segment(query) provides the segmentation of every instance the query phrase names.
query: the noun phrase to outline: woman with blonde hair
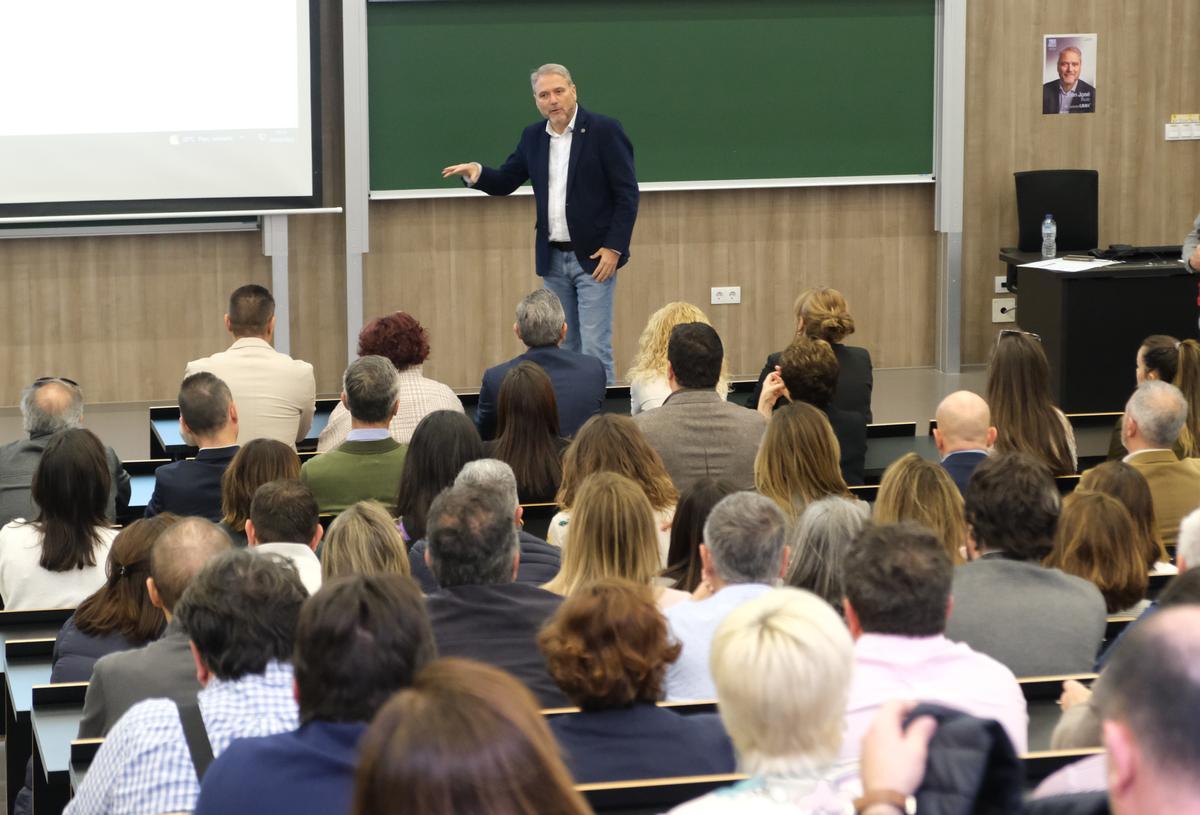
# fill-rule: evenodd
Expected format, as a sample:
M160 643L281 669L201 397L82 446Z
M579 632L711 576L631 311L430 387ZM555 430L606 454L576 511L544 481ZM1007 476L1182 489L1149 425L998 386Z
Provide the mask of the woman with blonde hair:
M774 412L760 445L754 464L755 485L758 492L774 501L794 524L808 504L830 495L852 498L839 466L840 448L828 420L820 410L807 403L795 402Z
M686 592L655 585L662 565L653 510L642 489L630 479L616 473L601 471L588 476L580 487L563 551L562 564L558 575L544 586L546 590L568 597L589 582L600 578L621 577L641 585L654 586L655 599L663 609L691 598Z
M963 497L946 471L938 464L924 459L916 453L908 453L890 465L883 475L873 512L873 521L877 524L891 524L903 521L913 521L921 524L937 534L952 562L957 565L965 561L966 529Z
M997 433L994 449L999 453L1023 452L1049 465L1054 476L1074 474L1077 468L1074 432L1065 415L1054 404L1051 396L1049 364L1038 335L1018 330L1003 330L999 333L988 369L986 398Z
M677 325L694 322L711 325L707 316L700 308L688 302L676 301L664 305L651 315L639 339L638 351L626 376L630 384L631 408L632 415L661 406L671 392L667 379L668 356L667 351L672 329ZM729 390L729 376L726 362L722 362L720 377L717 387L718 394L724 399Z
M408 557L401 534L384 505L376 501L361 501L350 506L335 518L324 538L321 562L322 579L326 582L338 577L354 575L400 574L408 577L411 572Z
M864 348L844 345L844 338L855 331L855 323L844 297L839 291L825 286L803 290L794 303L795 325L794 337L804 336L828 342L837 358L839 374L832 404L839 410L861 414L868 424L872 421L871 398L873 383L872 363L869 352ZM765 379L779 365L782 351L769 355L754 391L746 405L756 409Z
M1118 500L1106 494L1084 490L1077 490L1064 499L1057 528L1053 548L1042 564L1090 581L1102 592L1109 614L1141 609L1148 583L1144 554L1135 543L1137 539L1132 518Z
M548 543L562 547L567 538L571 514L575 506L577 492L585 479L595 472L613 472L625 476L638 484L654 511L661 560L664 567L670 543L670 528L678 495L660 455L652 448L636 423L628 416L602 413L590 418L578 432L564 454L562 482L555 501L561 509L551 520L548 536Z

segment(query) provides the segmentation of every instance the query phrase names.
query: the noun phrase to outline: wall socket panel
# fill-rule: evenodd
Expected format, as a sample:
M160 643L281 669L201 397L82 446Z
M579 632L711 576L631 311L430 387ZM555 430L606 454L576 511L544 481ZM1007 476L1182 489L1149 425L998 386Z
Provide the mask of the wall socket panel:
M1016 314L1016 303L1015 298L992 298L992 323L1010 323L1015 322Z
M740 304L741 300L741 293L740 286L727 286L723 287L711 287L711 293L710 304Z
M1200 123L1194 122L1185 122L1183 123L1167 123L1165 126L1165 140L1169 141L1192 140L1200 140Z
M998 275L994 277L994 294L1008 294L1009 292L1007 285L1007 275Z

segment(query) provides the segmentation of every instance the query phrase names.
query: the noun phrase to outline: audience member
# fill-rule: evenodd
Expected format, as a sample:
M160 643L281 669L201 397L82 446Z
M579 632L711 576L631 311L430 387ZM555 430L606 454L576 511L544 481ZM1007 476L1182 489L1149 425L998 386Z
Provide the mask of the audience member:
M26 438L0 446L0 527L20 518L29 519L39 514L36 499L31 495L33 477L39 462L50 440L63 431L82 427L84 405L82 391L73 380L55 377L41 377L22 391L20 402L23 428ZM127 508L131 492L130 479L115 452L110 447L103 447L106 465L110 477L110 486L103 512L104 517L111 522L116 520L118 511Z
M181 702L194 701L200 687L188 637L175 613L178 602L195 577L209 561L229 550L231 546L229 538L219 527L204 519L184 518L163 531L153 543L146 588L150 602L162 611L167 627L160 638L141 648L102 656L95 664L87 690L79 730L79 738L96 738L105 736L128 709L145 699L166 698Z
M989 363L986 394L991 414L997 433L994 448L999 453L1022 452L1045 462L1053 475L1075 474L1077 468L1074 432L1066 417L1053 403L1051 395L1049 365L1039 336L1007 328L1000 331Z
M226 351L187 363L185 378L201 371L211 372L227 384L239 409L239 442L243 445L256 438L275 439L294 448L297 442L305 438L311 426L314 413L316 388L312 365L276 351L272 346L275 326L275 301L269 290L257 285L245 285L232 292L223 324L235 341Z
M762 418L727 401L717 390L724 365L724 350L718 333L707 323L693 322L677 325L672 329L667 348L667 381L671 392L660 408L639 413L634 419L652 447L658 452L677 490L683 491L699 478L710 477L728 480L740 489L752 488L754 458L766 427Z
M559 425L556 400L552 383L546 373L535 363L526 361L514 366L505 374L499 390L496 440L484 443L485 454L508 464L516 476L521 503L552 503L558 491L562 476L562 455L569 442L558 435Z
M455 478L465 464L484 457L483 446L475 426L463 413L442 410L432 412L422 419L413 433L406 457L395 501L396 511L400 521L400 530L409 547L425 538L427 515L432 500L444 489L452 484Z
M454 481L454 485L490 489L498 492L509 506L513 507L513 520L518 531L519 563L515 582L541 587L558 575L561 564L560 550L522 529L523 508L519 505L515 476L508 464L494 459L477 459L464 465ZM428 567L425 557L427 544L424 539L413 544L408 555L412 574L426 594L438 591L438 582Z
M871 395L873 384L872 363L867 349L843 345L843 339L855 331L855 323L849 312L845 298L839 291L828 288L812 288L804 291L798 296L794 306L796 325L795 337L804 336L825 341L833 348L838 364L837 387L831 403L839 410L862 414L866 423L872 422ZM780 352L769 356L759 376L757 386L745 405L756 409L766 378L780 366Z
M721 717L736 749L740 770L751 778L672 809L672 815L705 815L709 813L825 813L848 812L857 768L837 763L852 672L852 641L843 623L828 605L809 593L791 588L776 589L733 610L719 627L713 641L713 671Z
M698 307L688 302L676 301L664 305L651 315L639 339L637 353L626 376L630 386L631 404L631 416L659 407L672 393L668 377L669 366L668 347L672 331L678 325L689 323L711 324L705 313ZM724 400L729 391L729 377L727 365L723 359L716 387L717 394Z
M785 581L788 585L812 592L826 601L840 614L844 595L842 580L842 564L846 554L862 530L869 522L869 506L862 501L835 496L830 496L810 503L790 532L791 565Z
M992 456L978 466L968 485L966 508L968 562L955 568L952 592L955 602L946 627L946 636L999 660L1019 677L1087 672L1091 668L1105 631L1105 600L1096 587L1089 581L1040 564L1051 550L1059 514L1060 497L1047 465L1021 452Z
M207 740L212 757L219 756L234 739L269 735L296 729L298 722L291 658L299 612L307 594L291 564L234 550L214 559L196 576L176 607L177 617L191 642L197 677L202 687L194 703L181 703L167 699L151 699L135 705L110 731L66 811L67 815L120 812L147 815L154 813L187 812L193 810L207 763L202 746Z
M1135 372L1136 384L1140 385L1146 381L1162 381L1171 383L1180 389L1188 403L1188 417L1172 449L1178 458L1200 457L1200 343L1192 339L1181 342L1174 337L1163 335L1151 335L1144 340L1137 352ZM1121 435L1123 416L1117 420L1111 436L1108 456L1109 460L1123 459L1129 452L1124 445Z
M847 730L842 746L842 758L858 759L864 733L881 706L889 700L914 698L958 709L976 716L1001 722L1018 756L1026 752L1028 719L1025 698L1011 670L990 657L972 650L968 645L950 641L943 635L952 604L951 589L954 567L937 535L912 521L878 526L865 531L846 555L842 568L845 589L844 612L854 642L855 664L847 711Z
M1064 499L1056 534L1054 547L1044 561L1044 565L1085 579L1094 584L1104 597L1108 613L1137 613L1144 608L1143 600L1148 584L1144 553L1137 545L1137 535L1130 514L1116 499L1102 493L1077 490Z
M87 429L69 429L56 434L47 441L33 475L31 495L40 512L31 522L19 518L0 529L0 597L6 610L74 607L106 583L104 564L117 530L109 525L104 513L110 493L110 474L103 444Z
M539 635L539 644L546 657L550 673L568 698L582 712L550 718L549 722L576 783L728 773L735 770L734 750L716 714L682 715L655 705L662 697L666 667L678 657L680 644L671 642L666 624L646 586L610 576L584 585L569 596Z
M873 510L873 518L876 524L889 524L905 521L914 521L935 532L954 564L960 564L965 561L966 528L963 497L946 470L914 453L908 453L888 466L883 476Z
M1179 389L1165 382L1147 381L1138 387L1126 405L1123 421L1122 439L1129 453L1124 459L1145 477L1151 492L1159 535L1167 547L1175 546L1179 524L1185 515L1200 506L1200 462L1189 458L1180 461L1170 449L1177 439L1186 420L1188 406Z
M755 487L759 493L772 499L794 523L799 518L808 504L828 496L852 497L839 467L839 445L826 417L821 411L809 404L800 402L785 406L773 414L755 460Z
M571 513L576 501L576 493L586 478L596 472L614 472L632 480L641 487L655 512L660 553L664 562L670 545L670 530L678 494L660 456L650 444L634 420L629 417L605 413L590 419L580 430L564 455L563 478L556 501L562 509L550 520L548 543L561 547L567 539Z
M410 580L397 575L357 576L336 579L304 603L297 626L293 661L300 726L296 731L236 740L213 763L204 778L195 810L196 815L254 815L274 811L292 815L344 813L350 809L359 743L371 719L393 693L411 685L415 674L437 655L421 594Z
M238 413L228 386L216 376L206 371L188 376L182 383L178 396L181 434L187 443L198 448L195 457L166 464L155 470L154 489L145 510L145 517L152 517L162 512L170 512L180 516L200 516L217 523L222 519L221 500L221 484L223 476L238 450Z
M501 382L509 369L523 361L534 362L544 369L553 383L559 417L559 436L571 438L589 417L599 412L606 393L607 377L603 364L597 358L561 348L567 329L563 307L556 295L548 289L542 288L529 293L517 306L514 333L527 347L526 352L506 362L486 370L483 376L475 420L484 441L494 439L496 428L496 401Z
M800 336L781 353L779 371L767 377L760 399L759 412L770 420L774 410L789 402L804 402L816 407L825 414L839 443L839 465L847 484L858 485L863 484L866 450L866 421L862 414L839 409L831 403L837 382L837 359L828 343Z
M591 581L602 578L625 578L639 585L652 586L655 599L663 609L691 599L688 593L655 584L661 567L653 510L639 486L630 479L613 472L597 472L588 477L581 486L577 495L577 505L563 550L562 567L557 576L544 586L546 590L569 597Z
M379 711L362 741L351 815L393 815L398 812L428 815L462 815L466 813L542 813L557 815L590 815L591 810L575 787L534 697L511 676L498 669L464 659L438 659L420 672L409 689L399 692Z
M986 401L976 393L964 390L951 393L940 402L935 413L936 426L932 432L935 444L941 457L941 465L947 472L961 493L965 493L967 483L976 466L988 456L997 438L997 430L991 423L991 415Z
M243 547L247 545L245 525L250 515L251 504L256 491L262 485L271 481L299 479L301 465L296 452L284 444L272 439L254 439L241 446L222 478L222 514L221 525L236 546Z
M538 587L514 582L519 560L519 548L511 501L498 490L464 484L450 487L435 499L430 509L426 561L442 589L427 597L427 605L440 656L468 656L507 670L529 687L544 707L561 706L566 701L548 673L536 643L537 632L563 601L561 597Z
M398 377L392 363L383 356L364 356L352 362L345 371L341 399L351 416L351 429L339 446L304 463L301 469L301 479L312 490L321 513L336 514L360 500L376 500L386 505L395 498L404 464L407 447L391 438L389 426L398 409Z
M699 548L702 541L704 524L713 507L724 497L737 491L736 487L729 482L702 477L681 494L674 516L670 533L670 543L667 560L668 565L663 574L673 588L690 593L694 592L702 585L702 565Z
M321 567L323 581L355 575L383 575L396 574L410 577L411 571L403 539L393 519L382 504L374 501L361 501L349 507L334 519L323 539Z
M786 572L788 565L788 549L785 544L786 518L771 500L750 492L739 492L722 499L713 509L704 525L704 542L700 548L704 579L712 588L712 596L692 602L678 604L667 610L666 614L673 638L683 646L680 658L668 668L666 690L669 699L712 699L716 692L710 666L720 665L720 658L709 659L712 640L717 628L732 610L769 591Z
M1099 492L1112 496L1129 512L1134 523L1137 547L1143 554L1148 572L1169 572L1174 571L1164 544L1159 534L1150 488L1145 478L1137 469L1122 461L1109 461L1083 472L1076 489Z
M390 436L400 444L408 444L417 425L426 415L437 410L463 411L462 403L448 386L423 376L422 365L430 351L428 333L414 317L401 310L369 322L360 330L357 349L359 357L377 355L389 359L398 373L398 392L399 408L389 425ZM333 450L342 444L352 428L351 416L345 405L339 402L335 406L318 438L317 452L323 453Z
M257 554L276 556L290 562L295 568L308 593L315 594L322 582L321 566L315 551L323 536L316 499L309 488L299 480L278 480L263 485L255 492L246 526L246 534L249 547Z

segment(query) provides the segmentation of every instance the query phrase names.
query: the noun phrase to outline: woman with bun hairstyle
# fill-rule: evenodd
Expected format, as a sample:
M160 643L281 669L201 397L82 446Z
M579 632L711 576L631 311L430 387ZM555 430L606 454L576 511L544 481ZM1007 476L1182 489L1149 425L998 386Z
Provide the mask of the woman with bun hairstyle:
M1166 335L1151 335L1144 340L1137 352L1135 377L1138 385L1149 380L1158 380L1171 383L1180 389L1188 403L1188 414L1184 427L1172 449L1179 458L1200 458L1200 343L1192 339L1181 341ZM1122 416L1118 418L1109 442L1108 460L1121 460L1128 452L1120 439Z
M855 331L855 322L849 311L846 300L840 292L831 288L820 287L803 290L794 304L796 325L795 336L803 335L828 342L836 355L839 368L838 381L832 403L838 410L860 413L868 424L872 421L871 398L873 382L872 365L869 352L864 348L844 345L844 338ZM782 352L769 355L761 373L754 391L746 403L749 408L757 408L764 381L769 374L775 370Z

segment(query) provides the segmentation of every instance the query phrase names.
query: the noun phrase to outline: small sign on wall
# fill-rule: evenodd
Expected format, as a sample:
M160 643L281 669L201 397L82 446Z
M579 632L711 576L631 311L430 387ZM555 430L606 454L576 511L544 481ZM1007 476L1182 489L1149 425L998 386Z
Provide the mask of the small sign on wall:
M1044 36L1043 63L1042 114L1065 114L1094 113L1096 109L1096 86L1097 34L1057 34Z

